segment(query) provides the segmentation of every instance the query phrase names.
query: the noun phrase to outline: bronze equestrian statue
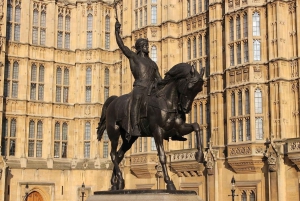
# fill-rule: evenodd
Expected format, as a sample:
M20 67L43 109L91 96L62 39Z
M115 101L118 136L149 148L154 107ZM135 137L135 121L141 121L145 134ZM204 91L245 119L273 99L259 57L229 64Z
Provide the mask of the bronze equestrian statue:
M176 190L176 189L168 174L166 163L166 157L164 149L163 140L173 136L178 133L182 136L190 133L194 131L196 135L197 146L197 150L195 157L198 162L203 162L202 139L200 135L200 128L198 123L185 124L185 114L190 112L193 101L195 97L201 90L204 82L202 78L204 73L202 68L200 74L196 71L194 67L186 63L180 63L171 68L165 75L164 79L160 82L156 91L153 91L151 95L147 97L146 104L141 105L139 122L142 137L154 137L158 153L160 163L161 163L167 190ZM118 164L123 160L125 154L131 147L138 137L133 135L128 141L126 135L128 128L126 118L129 114L128 109L130 102L131 94L126 94L119 97L114 96L109 97L103 105L102 112L97 132L97 139L101 141L105 128L111 143L111 150L110 155L114 167L111 179L111 190L120 190L124 189L125 185L123 177ZM123 143L117 152L118 142L121 135Z

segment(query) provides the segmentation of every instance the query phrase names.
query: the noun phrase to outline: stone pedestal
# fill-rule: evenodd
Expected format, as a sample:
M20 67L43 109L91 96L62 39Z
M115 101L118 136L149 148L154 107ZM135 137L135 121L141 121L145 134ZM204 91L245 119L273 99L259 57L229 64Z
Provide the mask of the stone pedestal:
M201 201L201 200L194 191L186 191L178 190L174 191L160 190L122 190L118 191L101 191L95 192L93 196L88 197L87 201L118 201L122 200L127 201Z

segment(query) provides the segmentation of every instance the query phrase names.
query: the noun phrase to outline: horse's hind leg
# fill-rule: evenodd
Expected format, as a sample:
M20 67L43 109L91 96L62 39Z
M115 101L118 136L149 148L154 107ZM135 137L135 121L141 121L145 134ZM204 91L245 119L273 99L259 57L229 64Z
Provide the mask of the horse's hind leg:
M118 163L119 165L117 154L117 150L118 142L120 135L120 130L118 126L112 125L108 125L107 127L107 131L109 138L111 142L111 153L110 151L111 160L114 165L114 167L111 180L111 186L112 184L111 190L125 189L124 188L124 181Z

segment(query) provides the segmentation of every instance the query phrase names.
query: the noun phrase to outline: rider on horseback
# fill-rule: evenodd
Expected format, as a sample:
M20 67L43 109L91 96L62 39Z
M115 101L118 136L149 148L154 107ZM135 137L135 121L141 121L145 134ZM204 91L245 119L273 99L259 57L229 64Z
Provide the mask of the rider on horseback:
M115 30L116 40L119 47L126 57L129 59L131 71L135 80L133 84L132 98L130 114L131 127L132 129L131 136L140 136L140 129L138 125L139 121L139 115L142 99L153 87L155 83L161 81L161 77L159 73L157 65L149 56L149 49L148 40L143 38L138 39L135 44L136 53L132 51L126 46L124 44L119 34L121 25L117 20L115 26Z

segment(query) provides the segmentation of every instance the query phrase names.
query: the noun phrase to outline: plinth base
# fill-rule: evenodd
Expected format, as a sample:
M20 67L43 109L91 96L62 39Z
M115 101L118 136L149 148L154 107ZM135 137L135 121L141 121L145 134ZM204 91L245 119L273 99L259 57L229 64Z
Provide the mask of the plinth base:
M120 190L116 191L99 191L95 192L92 196L88 197L87 201L118 201L122 200L129 201L201 201L201 200L194 191L188 191L178 190L174 191L160 190Z

